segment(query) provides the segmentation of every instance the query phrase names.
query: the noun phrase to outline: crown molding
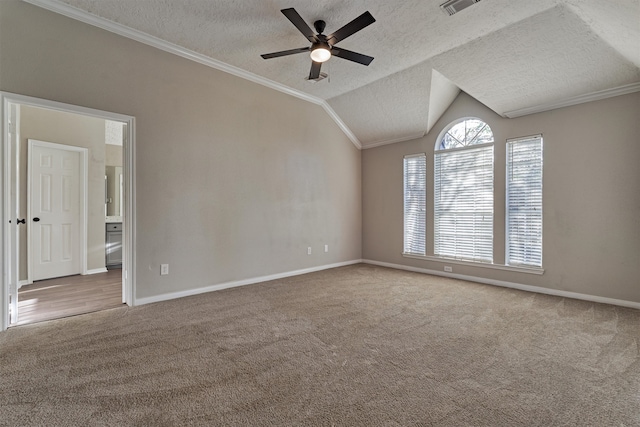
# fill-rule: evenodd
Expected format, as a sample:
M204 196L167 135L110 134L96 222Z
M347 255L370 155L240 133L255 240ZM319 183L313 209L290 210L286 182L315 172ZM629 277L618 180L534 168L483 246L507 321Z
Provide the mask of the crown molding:
M355 135L324 99L310 95L282 84L234 66L198 53L185 48L115 22L99 17L56 0L22 0L25 2L67 17L102 29L167 52L198 63L233 75L295 97L308 102L321 106L325 111L358 149L362 149L362 144Z
M325 111L334 121L351 141L356 147L359 151L363 148L361 143L355 135L347 126L338 115L325 100L321 100L322 102L318 105L321 105Z
M504 116L508 118L514 118L532 114L580 104L628 94L640 91L640 82L636 82L614 88L598 91L583 95L572 97L561 101L546 103L531 107L505 112Z
M368 149L401 142L417 139L421 138L425 136L426 132L422 132L420 133L406 136L393 139L379 141L370 143L366 143L362 145L362 149Z

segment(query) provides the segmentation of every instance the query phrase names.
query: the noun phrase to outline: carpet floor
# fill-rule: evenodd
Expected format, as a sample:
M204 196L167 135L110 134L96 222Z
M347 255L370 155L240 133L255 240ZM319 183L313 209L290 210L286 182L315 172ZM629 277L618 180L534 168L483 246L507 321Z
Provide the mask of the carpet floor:
M126 307L14 328L0 334L0 426L174 426L178 425L255 426L277 425L292 426L640 426L640 311L636 310L531 293L361 264L138 307Z

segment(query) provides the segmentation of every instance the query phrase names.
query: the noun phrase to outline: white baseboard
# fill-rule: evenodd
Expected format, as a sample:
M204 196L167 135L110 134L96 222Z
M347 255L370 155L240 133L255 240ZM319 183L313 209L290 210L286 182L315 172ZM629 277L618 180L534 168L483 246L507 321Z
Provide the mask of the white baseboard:
M625 307L637 309L640 309L640 302L636 302L578 293L516 283L471 276L445 272L390 263L364 259L361 262L368 264L397 269L421 273L463 280L485 284L509 288L531 292L556 296L576 299Z
M107 272L107 268L97 268L99 269L86 270L88 271L82 275L88 275L102 273ZM33 284L33 281L26 279L28 280L23 280L19 281L18 286L18 288L20 288L24 285L28 285Z
M165 301L184 297L231 288L259 283L289 277L325 270L344 266L362 263L360 259L314 267L264 276L212 285L205 287L176 292L168 293L149 297L139 298L134 298L134 305L137 306L157 302Z

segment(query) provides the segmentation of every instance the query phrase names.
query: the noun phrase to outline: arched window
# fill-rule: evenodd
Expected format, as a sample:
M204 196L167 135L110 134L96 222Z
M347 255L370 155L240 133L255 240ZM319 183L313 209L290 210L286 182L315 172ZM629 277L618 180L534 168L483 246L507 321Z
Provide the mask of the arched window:
M493 134L488 124L479 119L473 118L468 118L451 124L447 131L440 137L436 150L444 150L467 147L473 145L488 143L494 143Z
M436 142L434 160L434 253L438 256L482 262L493 262L493 165L494 159L493 134L489 125L477 118L464 118L450 124L441 134Z

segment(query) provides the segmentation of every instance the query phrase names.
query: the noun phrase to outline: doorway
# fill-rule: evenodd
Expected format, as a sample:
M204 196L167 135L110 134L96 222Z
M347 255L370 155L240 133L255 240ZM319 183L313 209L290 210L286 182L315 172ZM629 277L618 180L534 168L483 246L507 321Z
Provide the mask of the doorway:
M110 309L122 306L122 276L119 270L113 269L106 272L89 275L75 275L35 281L30 285L21 287L18 291L18 320L12 325L23 325Z
M114 292L119 296L117 304L134 305L133 257L134 217L133 195L134 185L132 173L134 132L134 117L13 94L1 93L3 114L2 130L3 156L2 169L2 256L3 266L1 309L2 330L14 325L77 314L112 307L114 303ZM67 240L65 249L70 255L73 247L80 250L74 256L80 265L74 271L80 274L66 275L72 270L33 275L33 270L38 256L46 255L48 260L65 254L60 251L38 249L33 241L50 245L53 234L43 233L53 227L38 227L46 222L32 209L36 205L25 191L27 173L24 169L37 170L36 163L27 165L22 159L38 151L39 146L48 144L38 142L26 150L26 139L45 139L49 142L66 143L71 146L70 151L87 152L84 169L87 177L80 180L79 187L85 186L85 204L79 203L78 240L74 237L65 219ZM34 110L42 115L44 122L34 126L48 130L52 136L47 138L31 138L34 131L27 121L34 121ZM114 128L120 130L119 139L120 151L105 148ZM109 198L108 167L117 167L117 181L111 186L116 190ZM109 237L118 239L107 242L109 227L116 228L118 233ZM46 171L44 178L33 178L45 183L54 176ZM46 202L51 194L35 195ZM67 189L72 189L73 183L65 176ZM49 159L57 155L55 151L44 156ZM117 250L108 258L109 248ZM75 246L67 244L72 240L79 244ZM82 160L77 161L82 170Z

